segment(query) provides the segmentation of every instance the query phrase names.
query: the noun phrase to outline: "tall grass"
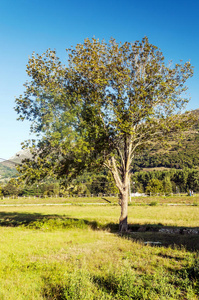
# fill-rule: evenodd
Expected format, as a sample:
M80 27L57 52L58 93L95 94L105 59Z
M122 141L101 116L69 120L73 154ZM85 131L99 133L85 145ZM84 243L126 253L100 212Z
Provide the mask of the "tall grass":
M5 300L17 299L21 300L44 299L125 299L199 299L199 258L196 251L188 251L183 247L152 247L129 236L118 236L110 225L118 222L119 210L118 206L102 207L94 206L90 207L84 206L56 207L1 207L0 218L0 299ZM192 226L197 223L198 207L169 207L161 213L161 207L157 206L147 207L129 207L129 222L143 224L150 222L158 224L159 218L163 224L175 223L178 227L181 223Z

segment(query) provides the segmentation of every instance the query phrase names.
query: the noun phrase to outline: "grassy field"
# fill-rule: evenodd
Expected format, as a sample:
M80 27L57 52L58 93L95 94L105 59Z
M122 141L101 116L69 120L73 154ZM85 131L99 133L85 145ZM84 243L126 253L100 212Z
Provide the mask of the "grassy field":
M98 197L76 197L78 196L70 197L48 197L44 198L40 197L19 197L15 198L11 196L6 198L2 197L0 200L0 205L7 204L64 204L89 204L87 203L94 204L98 203L101 204L118 204L118 197L112 197L106 195ZM135 197L131 197L131 202L128 203L131 205L150 205L154 203L161 205L173 204L184 205L199 205L199 194L196 194L192 197L185 194L175 194L172 196L167 196Z
M135 205L129 206L129 221L131 232L122 236L117 234L120 207L109 203L105 205L91 205L87 204L75 205L44 205L36 206L37 201L27 206L12 206L0 207L0 299L5 300L17 299L21 300L38 299L126 299L199 299L199 256L197 250L199 250L199 235L177 234L167 234L156 231L157 228L192 228L199 227L199 206ZM140 227L150 230L139 231ZM22 203L27 203L24 198Z

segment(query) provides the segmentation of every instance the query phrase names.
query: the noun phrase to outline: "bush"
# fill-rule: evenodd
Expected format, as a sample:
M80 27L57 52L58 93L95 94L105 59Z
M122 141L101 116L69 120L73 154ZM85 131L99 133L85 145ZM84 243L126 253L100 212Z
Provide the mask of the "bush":
M19 193L19 191L15 184L11 182L10 182L4 187L3 187L2 191L4 196L17 196Z
M155 178L152 178L148 183L148 184L146 188L146 193L151 195L152 193L152 195L160 193L160 194L163 193L163 185L161 181Z

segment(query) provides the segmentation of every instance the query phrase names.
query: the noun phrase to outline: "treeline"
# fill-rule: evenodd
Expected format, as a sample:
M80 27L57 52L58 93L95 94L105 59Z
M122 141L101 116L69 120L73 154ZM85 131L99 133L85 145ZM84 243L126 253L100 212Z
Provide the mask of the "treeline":
M160 171L155 170L150 172L144 171L137 172L132 175L132 189L139 192L148 194L153 193L163 193L167 194L174 193L181 193L179 192L185 193L191 190L195 192L199 192L199 170L184 168L186 169L179 170L175 169Z
M22 185L18 184L17 180L11 179L7 184L0 186L0 196L6 196L4 197L13 196L37 196L41 197L56 196L74 196L72 195L81 196L88 196L102 194L117 194L118 190L116 187L112 177L109 172L104 171L98 174L85 172L81 175L69 182L65 181L61 181L54 179L49 179L42 182L36 182L31 185Z
M86 172L70 182L63 182L51 179L44 182L38 182L31 185L19 185L15 179L10 180L6 185L0 187L0 196L37 196L41 197L56 196L87 196L103 194L109 195L118 194L118 190L110 173L105 171L98 174L90 173ZM135 172L131 177L131 193L137 192L144 193L149 195L158 194L156 193L168 195L172 193L189 193L190 190L199 193L199 170L184 168L186 169L178 170L174 169L161 171L151 171L149 172L145 171Z
M54 195L59 195L60 186L59 182L50 182L40 183L36 183L30 186L28 185L22 186L18 184L17 180L15 180L11 179L7 184L0 186L0 196L8 197L13 196L13 197L22 196L42 196L42 197Z

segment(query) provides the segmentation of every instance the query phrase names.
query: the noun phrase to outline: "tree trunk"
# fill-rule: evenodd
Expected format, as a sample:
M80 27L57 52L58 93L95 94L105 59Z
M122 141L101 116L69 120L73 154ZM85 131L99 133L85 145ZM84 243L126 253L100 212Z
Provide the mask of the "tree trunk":
M127 219L128 203L129 183L130 177L129 173L130 159L125 154L126 159L124 161L122 157L123 163L123 168L122 173L120 169L120 173L123 175L119 175L119 172L116 165L115 158L113 157L112 156L110 162L106 165L112 173L113 177L115 181L116 185L120 192L120 197L121 213L119 221L119 232L127 232L128 228ZM125 150L126 152L126 147Z
M128 186L121 194L121 213L119 223L119 232L127 232L128 228L127 218L128 206Z

